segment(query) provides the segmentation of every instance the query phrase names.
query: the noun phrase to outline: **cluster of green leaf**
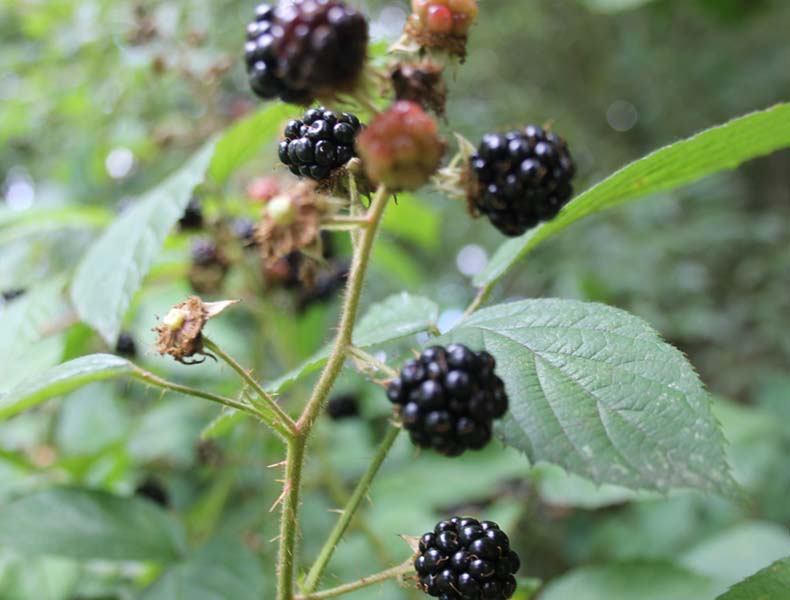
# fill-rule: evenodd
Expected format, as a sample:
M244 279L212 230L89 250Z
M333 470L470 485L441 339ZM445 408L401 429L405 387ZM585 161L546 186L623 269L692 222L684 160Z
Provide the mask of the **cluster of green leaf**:
M273 140L289 108L267 106L227 129L228 105L245 96L238 69L214 86L202 83L213 64L230 54L249 7L237 2L229 12L200 2L203 11L152 3L147 14L117 3L63 1L46 5L3 4L4 51L15 78L14 100L0 122L4 170L23 164L36 183L36 204L26 211L0 206L0 284L27 288L29 293L0 309L0 596L9 600L95 598L270 598L277 519L267 510L280 493L279 470L265 468L283 458L280 441L240 414L115 378L146 371L231 396L239 391L231 372L216 365L187 368L153 356L149 344L155 317L189 293L184 278L189 238L171 231L197 184L203 184L208 211L254 214L239 198L249 175L270 170ZM756 214L750 182L726 175L684 194L731 197L715 187L736 187L742 211L669 196L678 187L790 145L790 108L785 105L753 114L647 156L583 193L554 221L499 247L486 268L470 283L455 275L448 243L491 242L457 207L407 195L388 210L355 343L399 362L441 325L446 337L488 349L497 356L514 405L499 435L513 449L494 448L456 460L415 453L401 438L372 489L373 502L354 522L329 569L339 582L360 577L408 556L395 534L419 534L449 512L483 513L511 530L530 576L547 582L540 599L710 598L779 600L788 588L790 544L785 457L790 446L786 378L761 379L759 387L726 373L711 382L716 390L748 390L751 407L708 397L689 363L641 319L614 308L576 300L525 300L485 308L452 329L440 320L447 310L463 308L476 286L500 282L494 296L552 295L607 302L636 311L673 340L731 344L745 330L757 332L755 361L776 342L790 355L781 331L755 317L727 328L711 299L673 319L664 294L705 297L683 271L659 287L647 279L679 265L661 262L678 243L694 247L719 236L745 250L759 242L772 262L740 287L769 315L785 305L787 257L772 245L786 233L786 206ZM320 306L299 317L238 275L224 291L245 300L241 309L211 323L210 335L282 396L286 406L299 407L325 357L335 306ZM495 77L484 98L469 94L453 124L523 119L522 82L485 51L487 36L534 34L535 45L551 47L560 64L595 45L595 40L571 35L579 50L545 38L545 27L620 29L634 42L647 36L653 23L688 10L657 1L635 13L596 18L577 8L534 7L534 24L512 16L510 5L479 27L480 38L458 87ZM389 415L380 388L349 371L339 387L361 397L363 418L341 423L321 419L308 466L300 552L307 562L315 556L350 490L370 459ZM579 134L582 161L598 176L674 136L752 109L781 92L768 85L736 111L727 101L703 113L710 121L683 116L660 136L649 126L599 163L589 157L599 132L580 115L593 111L574 102L575 72L569 66L553 79L536 73L533 85L547 84L545 96L528 102L536 115L555 116ZM140 164L128 178L114 183L102 168L108 151L119 145L132 148ZM132 331L142 348L136 364L106 354L122 329ZM581 218L649 194L653 201L593 217L523 261L534 248ZM189 74L152 71L152 60L174 53L188 63ZM167 33L145 44L132 43L142 13ZM167 507L159 507L134 492L151 480L167 492ZM701 353L706 374L729 366L708 351ZM112 205L128 194L141 197L118 218ZM652 235L669 220L680 231L670 238ZM187 34L194 27L209 37L199 46L189 44ZM680 490L689 486L737 498L727 500ZM389 586L376 597L399 598L411 593ZM624 9L646 3L595 3L597 7ZM154 136L160 126L176 140L169 146ZM605 275L611 259L623 265L616 276ZM741 503L727 463L750 504ZM609 71L590 69L604 86ZM190 115L205 115L197 134ZM66 79L81 83L63 96ZM524 582L521 599L537 586ZM734 35L752 36L748 23ZM663 120L678 115L665 105ZM777 5L774 20L788 12Z

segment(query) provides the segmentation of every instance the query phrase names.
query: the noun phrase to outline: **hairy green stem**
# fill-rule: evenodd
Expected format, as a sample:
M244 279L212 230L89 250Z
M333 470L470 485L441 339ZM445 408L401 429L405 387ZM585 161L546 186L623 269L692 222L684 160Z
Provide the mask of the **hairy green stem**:
M307 593L313 592L317 586L323 573L333 554L335 549L346 531L353 517L367 493L372 482L401 431L399 427L391 426L379 447L366 472L360 480L340 516L336 524L320 552L318 557L309 572L302 587L303 591Z
M280 524L279 551L277 571L277 600L293 600L293 587L295 570L296 534L298 525L297 517L301 488L301 479L306 443L306 437L298 435L288 442L285 482L282 499L283 501Z
M297 596L295 600L323 600L332 598L392 579L399 578L413 570L413 560L411 557L409 560L399 565L376 574L361 578L359 580L326 590Z
M295 549L297 516L301 484L301 476L306 444L314 423L342 368L346 357L346 349L351 343L353 330L359 307L360 299L373 245L390 193L384 186L379 186L367 214L369 226L363 230L358 244L355 249L338 332L327 362L305 408L296 424L296 436L289 441L288 447L286 480L285 484L278 561L277 600L294 600Z
M144 382L163 389L208 400L246 413L261 419L265 418L255 407L237 400L173 382L164 379L136 366L131 375L133 377Z
M287 438L291 438L295 435L296 431L295 423L291 418L260 385L249 372L242 367L239 363L217 345L216 343L204 336L203 341L205 346L220 358L242 377L242 379L257 393L262 405L261 415L266 411L273 413L274 419L268 417L268 414L264 419L269 425Z

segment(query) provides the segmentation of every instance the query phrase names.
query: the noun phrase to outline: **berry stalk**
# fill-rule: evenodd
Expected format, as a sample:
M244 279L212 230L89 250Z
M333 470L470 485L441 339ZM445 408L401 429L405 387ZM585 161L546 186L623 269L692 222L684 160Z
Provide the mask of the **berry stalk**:
M323 600L336 597L379 583L392 579L399 578L414 570L413 569L412 559L401 564L376 574L364 577L356 581L345 584L331 589L313 593L296 596L294 600Z
M390 426L385 437L382 441L366 472L360 480L341 514L339 519L321 550L318 557L309 572L302 587L303 591L308 594L314 591L318 584L322 575L336 548L368 491L372 482L389 453L401 430L399 427Z
M315 421L341 372L346 358L347 348L351 345L353 330L357 315L363 286L375 238L391 192L384 186L379 186L367 213L368 227L363 230L355 250L338 332L330 356L306 406L296 424L296 435L288 442L287 465L283 503L277 575L277 600L294 600L295 542L302 470L306 445Z

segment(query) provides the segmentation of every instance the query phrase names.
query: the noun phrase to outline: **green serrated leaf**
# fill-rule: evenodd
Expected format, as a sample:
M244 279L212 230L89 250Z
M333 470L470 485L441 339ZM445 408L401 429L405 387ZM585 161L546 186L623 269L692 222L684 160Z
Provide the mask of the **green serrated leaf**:
M255 600L265 597L265 588L260 565L255 556L251 553L238 541L222 540L213 540L169 570L143 594L141 600L216 600L223 598L238 600Z
M790 595L790 557L774 562L771 566L760 571L734 586L726 593L718 597L717 600L786 600Z
M269 105L234 124L220 139L217 143L215 153L209 169L209 175L216 183L224 183L235 170L254 157L265 144L270 143L278 136L284 120L295 115L294 107L278 102Z
M79 264L71 288L71 296L78 314L83 321L95 328L109 345L114 345L120 330L123 317L169 232L182 215L195 187L202 182L214 152L214 141L205 145L184 167L151 191L140 201L121 215L90 248Z
M577 197L565 207L555 219L501 245L485 269L475 277L474 282L477 286L489 285L497 281L517 262L545 240L575 222L593 213L617 206L632 200L683 186L718 172L733 169L747 161L790 146L790 104L781 104L767 110L756 112L702 132L695 136L663 148L629 165Z
M624 562L598 567L589 567L577 569L550 583L540 595L541 600L635 600L701 600L712 597L712 582L703 576L692 573L670 563L658 562Z
M700 488L734 496L737 489L725 457L723 436L711 410L711 401L690 364L679 351L662 341L658 334L643 321L623 311L603 305L576 301L547 299L499 305L478 312L444 337L490 351L498 360L497 371L506 383L511 408L499 432L504 442L525 452L533 462L546 461L599 483L610 483L631 488L664 491L674 487Z
M37 405L51 398L62 395L89 383L119 376L133 372L134 366L129 361L113 355L105 354L95 354L78 358L56 366L42 374L38 374L22 382L0 397L0 419L12 416Z
M439 311L438 306L432 301L419 296L414 296L404 292L390 297L379 303L372 305L368 311L360 320L354 332L354 345L364 348L381 344L421 332L435 329ZM320 369L325 363L329 354L329 347L325 347L293 370L265 386L268 391L273 393L282 391L300 379Z
M163 510L151 502L132 497L122 497L91 490L71 488L56 488L25 496L5 506L0 513L0 545L13 548L15 552L27 555L48 555L79 559L93 559L127 561L170 562L179 558L185 550L185 535L180 525Z

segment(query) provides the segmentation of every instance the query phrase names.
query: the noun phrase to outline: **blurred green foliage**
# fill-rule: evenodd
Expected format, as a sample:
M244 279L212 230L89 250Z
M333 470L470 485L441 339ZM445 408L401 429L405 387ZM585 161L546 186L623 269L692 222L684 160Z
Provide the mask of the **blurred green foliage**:
M748 507L680 491L667 498L602 487L542 465L531 469L517 453L496 448L458 460L421 455L401 438L372 490L372 503L355 522L330 566L329 582L356 578L403 560L409 551L395 534L419 534L448 512L481 512L512 530L528 576L554 582L545 597L583 583L596 600L613 593L623 574L644 573L643 588L710 600L730 585L790 552L790 475L785 465L790 447L790 251L790 154L785 151L683 190L587 219L545 245L497 286L496 299L550 296L607 302L643 317L688 355L714 394L736 476L753 501ZM0 391L59 362L108 347L88 329L76 323L61 289L89 244L117 213L182 164L205 140L257 106L248 91L238 51L252 2L65 0L1 0L0 5L0 172L5 202L0 203L0 290L27 289L23 304L0 304ZM789 3L782 0L656 0L650 1L481 0L481 19L473 34L468 60L453 78L446 127L475 140L486 131L548 120L569 140L579 164L581 190L622 165L680 137L790 97ZM138 598L152 599L199 596L187 586L197 577L234 599L249 597L222 582L246 578L254 590L270 590L278 520L267 509L280 493L279 470L265 468L283 458L280 443L245 420L210 439L200 434L218 414L215 408L127 383L101 382L0 424L0 505L63 484L130 497L142 483L153 481L167 492L169 515L188 532L191 550L167 573L156 565L22 555L0 527L0 598L27 600ZM475 293L458 251L475 244L491 254L502 239L483 221L470 221L462 204L425 194L400 199L406 217L386 224L365 297L368 303L404 289L438 301L445 326ZM250 255L228 277L222 296L245 298L243 306L210 324L212 338L267 380L295 367L331 337L336 301L297 312L287 293L262 294L257 262ZM344 422L321 421L308 470L301 553L308 564L336 519L333 513L366 467L389 414L380 389L349 373L339 387L361 396L363 418ZM152 355L154 318L190 292L186 279L192 234L171 235L124 324L138 342L140 365L172 378L232 395L238 387L228 370L210 363L197 370ZM206 218L252 217L259 211L244 191L251 178L275 173L274 145L270 143L222 189L204 189ZM407 2L351 2L371 14L374 34L393 40L399 31ZM414 594L387 586L349 597L404 598ZM300 407L308 387L302 382L284 394L286 401ZM55 504L51 518L69 520L68 504ZM601 571L568 571L609 561L614 565Z

